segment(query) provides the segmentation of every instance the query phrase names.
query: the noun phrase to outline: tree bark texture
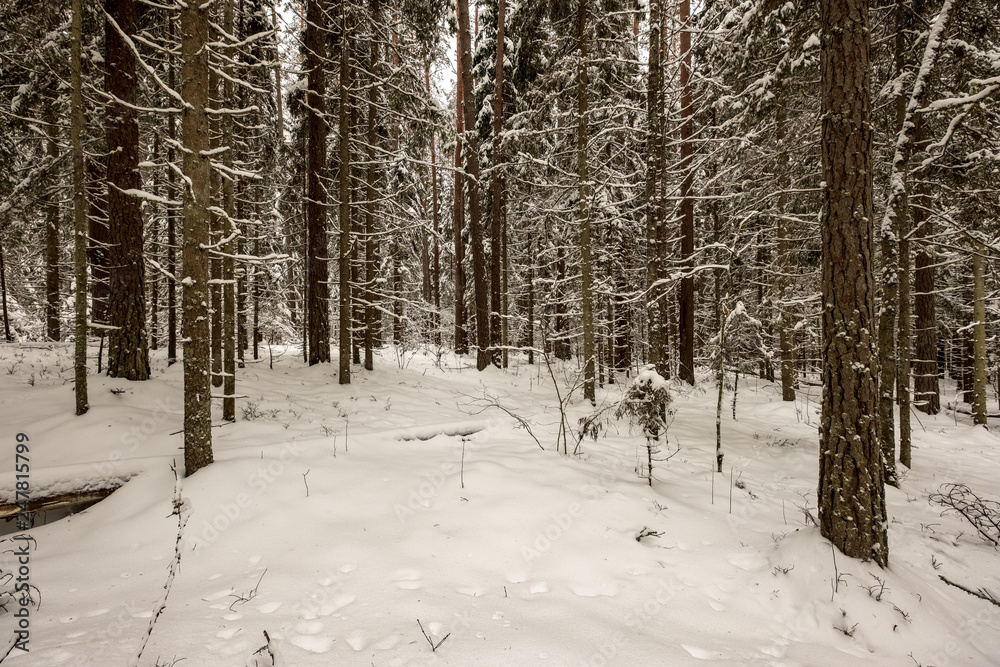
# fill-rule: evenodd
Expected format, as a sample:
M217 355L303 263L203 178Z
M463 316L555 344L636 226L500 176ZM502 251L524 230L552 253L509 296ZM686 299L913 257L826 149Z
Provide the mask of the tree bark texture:
M475 298L477 353L477 368L483 371L489 364L490 326L487 277L482 235L482 216L479 185L480 173L476 127L476 111L473 90L471 39L468 0L457 0L460 43L460 57L464 92L469 92L467 103L463 103L464 126L468 131L465 136L465 170L469 177L465 183L468 194L470 219L469 223L473 261L473 278Z
M211 203L211 164L206 154L210 146L207 108L209 97L209 69L207 49L209 22L207 6L189 2L181 12L182 97L187 104L182 113L183 170L191 186L185 189L182 260L184 273L182 304L183 314L184 406L184 448L185 474L189 476L213 462L211 423L209 276L209 207Z
M74 250L75 306L74 387L76 416L87 412L89 408L87 376L87 339L88 333L87 310L87 219L86 178L82 135L84 123L82 88L82 0L72 0L71 49L71 116L70 137L73 171Z
M888 565L888 551L882 458L875 423L877 354L875 343L873 241L870 29L867 0L821 0L821 77L822 161L825 184L821 222L823 248L822 286L823 393L820 432L820 463L818 493L820 533L848 556Z
M308 75L308 108L305 121L306 161L306 195L305 210L307 269L306 275L308 355L309 365L330 362L330 345L328 243L326 221L326 191L323 184L327 174L326 153L327 126L325 120L325 76L324 71L325 49L325 23L324 0L307 0L304 42L306 51L304 67Z
M107 108L107 127L108 157L106 178L108 183L107 206L109 225L109 286L108 319L113 328L110 334L108 357L109 376L135 380L149 379L146 321L145 274L143 252L143 224L139 199L125 191L140 188L139 161L139 128L137 110L126 105L136 104L138 87L135 55L120 33L131 36L136 30L136 0L106 0L106 10L111 18L106 21L106 85L108 93L125 104L112 101Z

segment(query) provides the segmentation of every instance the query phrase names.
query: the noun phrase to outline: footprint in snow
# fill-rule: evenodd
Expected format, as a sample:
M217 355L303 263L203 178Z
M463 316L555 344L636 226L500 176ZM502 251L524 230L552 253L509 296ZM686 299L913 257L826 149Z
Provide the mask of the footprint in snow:
M272 613L282 606L282 602L270 602L261 605L257 607L257 612L264 614L268 614Z
M323 628L323 624L318 621L303 621L295 626L295 632L302 635L315 635L320 633Z
M215 636L221 639L231 639L242 632L242 628L238 627L234 627L230 628L224 628L218 632L217 632Z
M365 633L361 631L355 631L348 635L344 640L356 651L362 651L367 647L370 641L370 637Z
M340 568L340 572L345 574L352 572L356 570L358 566L354 564L345 564Z
M464 587L457 589L457 592L466 595L475 597L483 595L486 593L486 588L481 587L472 586L474 587Z
M294 645L310 652L320 654L328 652L334 643L334 639L327 637L308 635L293 635L289 641Z
M404 569L396 571L390 578L396 582L399 588L409 590L414 590L423 588L424 584L420 580L424 574L418 570Z
M686 645L682 644L681 646L694 658L702 660L707 660L713 658L713 653L710 651L696 647Z
M212 602L221 598L230 596L233 592L233 588L228 588L206 595L201 598L204 601L208 602Z
M89 612L85 615L89 617L94 617L102 615L107 613L110 611L107 609L102 609L97 609Z
M540 594L549 592L549 585L544 581L540 581L531 585L529 589L529 593L535 593Z
M356 596L352 594L341 594L334 596L331 600L323 602L320 607L319 614L321 616L327 616L352 603L356 598Z

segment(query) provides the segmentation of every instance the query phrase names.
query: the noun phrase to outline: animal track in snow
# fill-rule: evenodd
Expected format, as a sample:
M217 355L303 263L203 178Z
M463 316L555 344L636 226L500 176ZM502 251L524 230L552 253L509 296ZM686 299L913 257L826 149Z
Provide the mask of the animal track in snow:
M399 588L407 590L414 590L423 588L424 584L421 580L423 573L417 570L407 569L396 570L390 577L395 582Z
M328 637L299 635L293 635L290 640L292 644L310 652L320 654L328 652L333 645L334 639Z

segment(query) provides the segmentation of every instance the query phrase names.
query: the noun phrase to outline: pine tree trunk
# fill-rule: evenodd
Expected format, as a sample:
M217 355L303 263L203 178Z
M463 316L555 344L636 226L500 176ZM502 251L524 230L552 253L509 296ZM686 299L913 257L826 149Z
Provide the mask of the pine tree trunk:
M937 321L935 287L935 272L936 252L929 242L934 233L933 219L927 213L931 203L926 183L920 181L915 184L912 209L916 243L914 282L915 323L914 378L914 407L931 416L940 412Z
M167 221L167 270L170 275L167 279L167 359L168 367L177 362L177 324L176 285L173 276L176 276L176 232L177 210L174 205L168 204L166 213ZM167 127L169 142L166 153L168 162L173 164L175 158L174 147L176 143L176 121L175 114L168 114ZM176 186L176 174L172 168L167 168L167 177L168 199L175 201L179 198ZM176 71L173 53L168 58L168 85L172 90L176 90ZM174 19L169 19L168 24L168 40L174 43Z
M143 255L143 226L140 203L136 197L125 194L126 189L140 189L139 164L139 128L137 111L125 105L136 104L138 88L135 55L121 35L132 36L136 27L136 0L106 0L106 10L110 18L106 19L106 84L108 92L126 104L109 103L107 113L108 161L107 165L110 272L108 315L109 323L115 328L111 330L108 354L108 372L110 376L134 380L149 379L149 366L147 346L145 290L145 269Z
M465 303L464 239L463 241L465 202L463 164L464 109L464 96L461 51L461 35L456 33L456 60L458 71L456 83L456 143L454 165L455 169L453 223L454 239L454 320L454 349L457 354L467 354L469 350Z
M595 345L593 303L591 241L590 196L587 149L588 143L588 127L587 16L587 1L579 0L577 7L577 38L579 45L579 61L577 79L577 147L578 209L580 233L582 318L584 375L584 398L596 404L595 374Z
M911 468L911 428L910 413L912 401L910 390L911 356L911 279L910 244L908 237L910 231L909 218L909 207L907 202L906 212L897 218L897 237L899 241L898 271L899 301L897 339L896 345L898 362L896 378L899 409L899 459L907 468ZM895 479L896 472L894 464L891 469L891 477L887 474L886 483L892 483Z
M778 276L776 286L778 296L779 324L780 374L783 401L795 401L795 338L794 323L788 306L785 301L789 298L789 277L792 269L789 238L790 234L789 223L786 217L787 196L785 192L790 186L790 179L788 171L788 155L786 131L787 115L784 106L780 106L777 115L776 138L778 146L778 173L779 183L782 190L777 199L777 248Z
M60 246L59 231L60 213L59 171L54 167L50 171L48 199L46 206L45 247L46 283L46 302L45 309L47 338L52 341L61 340L60 321ZM56 117L55 100L48 104L45 112L46 128L46 150L49 160L54 162L59 157L59 128Z
M382 317L374 306L376 296L374 290L377 273L377 260L378 242L375 236L376 209L375 198L375 186L377 175L375 158L378 91L377 85L370 85L368 93L367 124L366 133L367 152L365 226L365 287L364 368L369 371L373 370L376 319ZM373 37L370 46L370 70L373 80L378 77L380 56L380 46ZM379 0L373 0L371 12L373 25L377 25L380 19L380 11Z
M888 565L888 551L882 457L874 416L877 403L877 348L870 334L875 323L874 312L871 95L870 28L867 0L820 0L822 43L821 47L822 161L825 184L821 222L823 252L822 275L823 396L820 435L820 467L818 495L820 533L848 556Z
M236 295L234 253L234 244L231 238L234 232L232 219L236 214L233 179L227 176L223 181L223 209L225 213L223 224L223 236L226 241L220 248L225 255L222 260L223 298L222 330L223 342L223 370L224 374L223 391L223 420L235 422L236 364ZM228 114L222 118L222 145L228 148L223 155L226 166L232 171L233 165L233 118ZM223 68L228 77L224 77L224 100L234 100L233 69L231 62L227 61ZM234 35L233 0L224 0L223 11L224 30L230 35Z
M7 297L6 276L6 269L4 259L2 239L0 237L0 301L2 301L2 307L4 330L4 340L8 343L13 342L13 337L11 333L10 326Z
M203 4L189 3L181 10L181 94L186 104L182 113L183 171L191 186L184 189L183 276L184 412L184 448L185 474L189 476L213 462L211 427L211 404L209 328L209 256L205 247L210 243L208 209L211 203L211 169L209 157L205 154L209 149L209 121L206 113L209 97L209 70L207 45L209 33L208 7Z
M694 176L693 147L692 141L694 112L691 81L692 54L691 49L691 35L688 23L690 18L690 0L680 0L680 21L682 29L680 36L681 61L680 65L681 109L682 124L681 129L680 163L681 177L680 191L681 201L681 258L689 271L681 280L678 303L680 360L679 377L693 386L695 382L694 366L695 308L694 277L691 273L694 266L694 200L692 194Z
M430 297L434 307L430 320L430 326L433 343L437 346L441 346L440 313L440 263L439 230L440 226L436 158L436 131L432 131L430 138L430 160L431 164L432 232L433 237L431 254ZM425 90L429 98L432 94L430 83L430 57L426 54L424 60Z
M306 311L306 328L308 339L308 365L330 362L330 328L328 298L329 293L328 248L326 218L326 190L322 183L327 178L326 151L327 126L325 120L325 83L324 68L326 35L324 28L326 21L324 10L325 0L307 0L304 42L306 51L304 67L308 75L308 108L305 121L307 199L305 203L307 272L306 281L307 298Z
M650 0L650 24L647 96L647 178L645 187L647 254L646 260L649 361L664 378L669 376L667 364L666 298L665 290L660 283L662 276L662 264L666 261L664 242L665 235L664 224L665 213L662 190L664 174L663 99L663 68L661 63L663 23L661 0Z
M82 137L84 119L82 95L82 61L81 57L82 29L82 0L72 0L71 49L71 115L70 138L73 167L74 242L75 314L74 376L75 412L79 417L89 410L87 378L87 339L88 333L87 310L87 221L86 178ZM4 282L2 274L2 257L0 257L0 285Z
M987 425L986 380L986 334L985 259L986 245L977 239L972 249L973 277L973 316L972 339L973 343L972 360L972 405L973 423L977 425Z
M350 228L351 222L350 199L350 99L349 95L350 81L350 41L346 8L342 4L341 9L342 24L340 62L339 101L339 266L339 384L349 384L351 380L351 295L350 272L351 245Z
M468 131L465 137L465 167L469 177L465 185L468 191L470 219L469 223L473 261L473 278L475 298L477 350L477 368L483 371L489 364L490 322L486 268L482 235L482 217L479 186L480 172L476 126L476 108L473 91L471 37L469 21L469 9L467 0L457 0L460 43L460 58L464 92L470 93L463 104L464 126Z
M502 272L502 240L505 212L505 189L503 179L503 152L502 137L504 129L503 106L503 76L506 0L498 0L497 17L497 30L495 60L495 80L493 105L491 195L492 204L490 230L491 240L490 292L491 302L490 343L492 351L492 360L495 365L501 366L501 355L496 348L501 344L502 322L501 318Z

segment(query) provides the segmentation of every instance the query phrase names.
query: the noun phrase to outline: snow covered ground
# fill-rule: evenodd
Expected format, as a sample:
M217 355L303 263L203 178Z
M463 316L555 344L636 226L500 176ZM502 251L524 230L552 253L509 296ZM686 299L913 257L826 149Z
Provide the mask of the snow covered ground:
M725 474L715 474L715 389L708 377L693 391L675 384L668 446L651 487L634 472L645 441L628 423L610 423L601 439L583 441L576 457L555 452L560 417L555 389L545 369L518 361L508 372L470 370L468 359L384 350L373 373L357 372L350 386L337 385L334 365L306 368L294 349L280 349L272 371L265 359L238 372L238 421L213 428L216 463L181 482L187 523L182 535L180 568L139 664L214 666L273 664L262 651L267 632L277 665L765 665L1000 665L1000 608L945 583L940 577L1000 596L1000 556L962 517L942 514L927 498L944 482L963 482L985 498L1000 499L1000 448L995 434L950 411L914 422L914 467L888 495L891 567L885 570L835 554L808 518L816 513L818 387L804 387L796 403L784 403L774 385L742 377L734 421L731 390L726 392L723 428ZM125 665L138 650L163 592L178 537L171 460L182 461L182 369L154 352L154 379L141 384L91 375L91 411L73 417L71 350L67 345L31 346L0 346L0 487L12 493L16 433L28 433L34 493L68 488L78 480L129 479L121 489L88 510L28 531L37 544L29 563L41 603L30 615L30 653L12 652L9 665ZM542 448L513 418L495 408L480 411L484 390L529 423ZM569 426L591 411L576 392L569 407ZM0 635L13 634L15 603L0 612ZM575 365L556 371L563 397L575 379ZM10 534L0 561L5 573L17 567ZM624 383L599 390L599 405L620 399Z

